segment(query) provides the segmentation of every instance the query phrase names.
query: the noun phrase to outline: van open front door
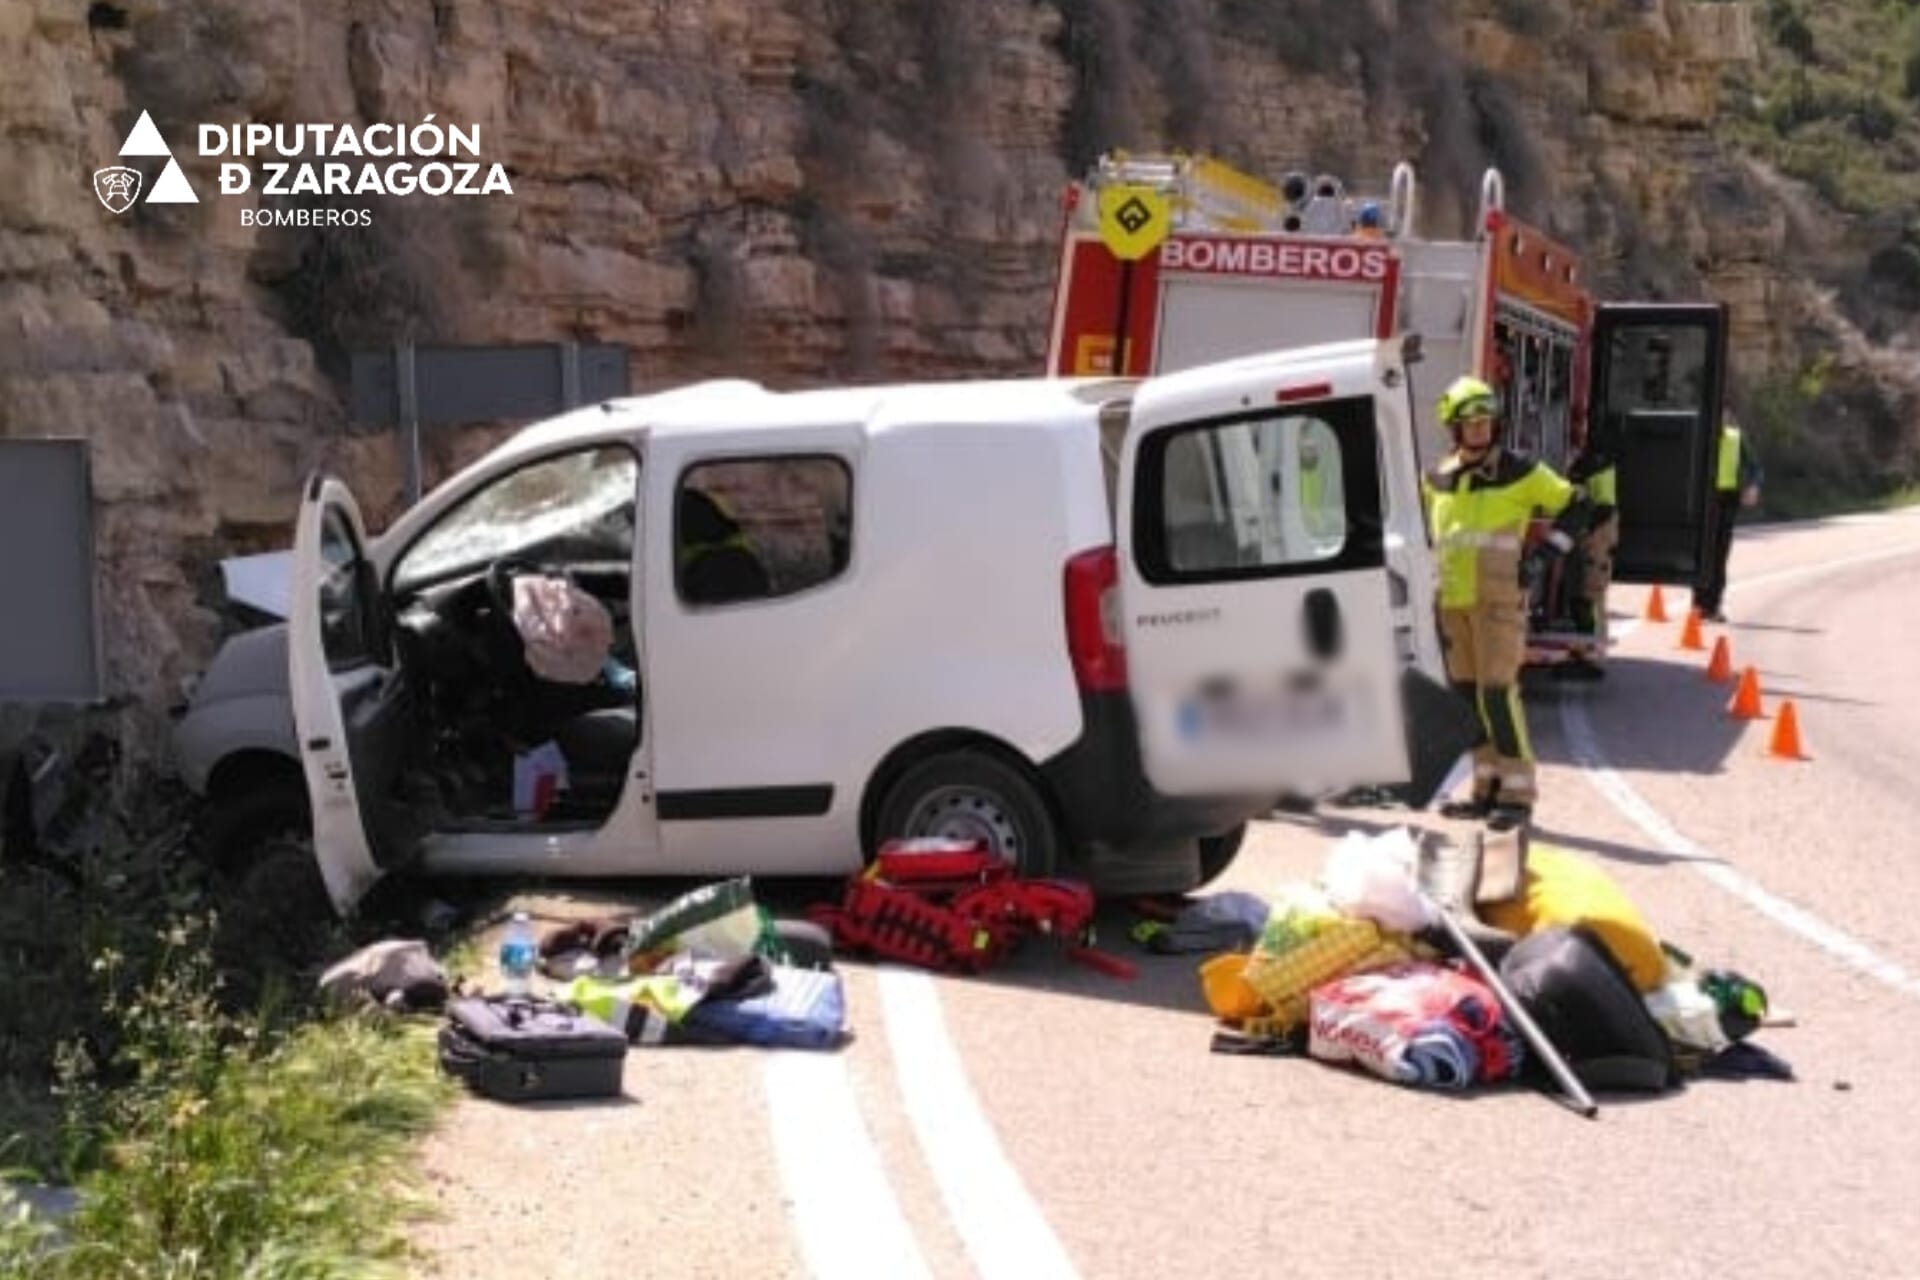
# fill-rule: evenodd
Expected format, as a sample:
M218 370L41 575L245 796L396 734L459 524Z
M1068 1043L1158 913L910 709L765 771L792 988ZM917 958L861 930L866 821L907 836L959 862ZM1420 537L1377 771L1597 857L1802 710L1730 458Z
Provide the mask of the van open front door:
M296 530L288 634L289 685L300 754L312 811L315 854L334 909L345 915L383 873L417 842L418 832L392 794L407 744L409 691L394 658L388 612L377 573L365 554L366 537L351 494L336 481L316 474L306 484Z
M1620 539L1613 556L1615 581L1690 585L1696 581L1706 554L1726 363L1727 320L1724 305L1609 304L1597 309L1593 332L1588 430L1590 442L1617 461Z
M1121 622L1147 777L1162 794L1271 795L1405 782L1409 775L1384 533L1381 432L1406 433L1404 372L1391 345L1368 340L1203 367L1144 382L1135 398L1120 465L1118 526Z

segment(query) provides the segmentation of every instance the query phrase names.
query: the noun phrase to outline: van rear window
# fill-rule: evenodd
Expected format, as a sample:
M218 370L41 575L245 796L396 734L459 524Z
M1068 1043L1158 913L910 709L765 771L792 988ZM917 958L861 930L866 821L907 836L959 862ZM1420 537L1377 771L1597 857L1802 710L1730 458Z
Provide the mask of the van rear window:
M1379 464L1371 397L1354 397L1165 428L1142 441L1135 473L1134 555L1143 578L1157 584L1303 575L1379 566L1384 560Z

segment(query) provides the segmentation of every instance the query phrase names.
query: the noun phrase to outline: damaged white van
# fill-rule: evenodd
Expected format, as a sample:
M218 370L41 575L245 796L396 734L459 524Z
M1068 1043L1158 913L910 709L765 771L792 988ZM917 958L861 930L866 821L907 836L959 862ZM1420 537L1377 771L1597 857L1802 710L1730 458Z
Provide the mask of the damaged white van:
M1438 779L1452 761L1413 758L1433 736L1406 732L1403 681L1438 664L1405 371L1399 345L1365 340L1236 361L1142 381L1046 379L774 393L738 380L609 402L529 427L440 487L373 540L341 484L315 476L304 489L287 626L236 637L199 682L175 735L182 772L208 798L229 854L272 827L308 826L329 897L344 912L386 871L598 875L846 874L892 835L979 837L1027 873L1075 871L1110 889L1186 889L1217 873L1280 792ZM528 658L523 578L588 594L605 619L572 671ZM1302 501L1302 457L1328 478Z

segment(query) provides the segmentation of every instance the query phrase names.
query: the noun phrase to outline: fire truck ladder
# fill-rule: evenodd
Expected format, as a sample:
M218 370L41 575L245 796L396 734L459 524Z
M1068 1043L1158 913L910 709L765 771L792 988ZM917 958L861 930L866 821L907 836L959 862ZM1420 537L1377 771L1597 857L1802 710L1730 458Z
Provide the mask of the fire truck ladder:
M1402 287L1397 328L1399 332L1421 335L1423 359L1413 374L1420 386L1414 398L1417 446L1423 466L1433 464L1444 450L1445 437L1438 424L1436 404L1439 390L1456 377L1483 366L1485 320L1485 259L1489 215L1504 208L1504 187L1499 171L1490 169L1484 174L1475 236L1466 240L1424 240L1409 235L1399 242ZM1410 184L1405 208L1410 222L1413 209ZM1396 170L1396 195L1400 171Z

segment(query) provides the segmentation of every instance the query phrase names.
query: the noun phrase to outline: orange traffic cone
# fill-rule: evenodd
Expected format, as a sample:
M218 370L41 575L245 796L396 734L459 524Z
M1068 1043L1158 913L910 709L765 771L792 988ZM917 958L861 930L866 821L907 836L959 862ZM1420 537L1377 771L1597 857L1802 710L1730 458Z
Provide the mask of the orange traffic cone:
M1644 619L1649 622L1664 623L1669 620L1665 610L1664 601L1660 586L1656 584L1649 595L1644 615Z
M1717 638L1706 672L1706 678L1713 683L1726 683L1734 678L1727 638L1723 635Z
M1701 614L1699 608L1691 608L1687 615L1679 642L1679 647L1684 650L1704 651L1705 647L1701 634Z
M1764 718L1765 714L1761 702L1760 689L1756 669L1750 665L1743 669L1737 689L1728 707L1728 713L1735 719L1747 720Z
M1797 713L1793 702L1788 699L1781 702L1777 719L1768 746L1768 754L1773 757L1794 760L1805 760L1809 758L1805 753L1801 743L1797 722Z

